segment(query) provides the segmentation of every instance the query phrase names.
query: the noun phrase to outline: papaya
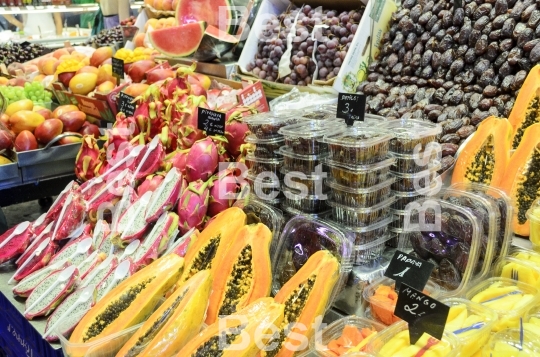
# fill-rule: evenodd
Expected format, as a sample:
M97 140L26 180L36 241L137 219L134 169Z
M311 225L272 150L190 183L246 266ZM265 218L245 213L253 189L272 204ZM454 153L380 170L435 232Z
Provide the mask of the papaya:
M479 126L473 137L464 145L456 161L452 178L452 184L463 182L468 183L470 182L484 184L490 186L498 187L504 175L510 156L510 147L512 132L512 127L507 119L490 116L483 121Z
M205 329L189 342L180 351L176 356L179 357L204 357L209 356L232 357L255 357L265 342L264 338L270 335L272 331L282 324L284 319L284 305L275 302L274 299L268 297L256 300L251 304L240 310L236 313L220 319Z
M519 92L509 116L509 120L513 128L512 144L512 148L517 149L527 128L533 124L540 122L540 65L536 65L531 70L527 76Z
M540 176L538 173L540 169L540 123L529 126L525 131L520 144L510 159L509 163L501 184L501 188L507 193L511 200L513 208L512 226L515 233L519 235L526 236L530 236L530 224L525 214L535 199L540 197Z
M73 344L89 344L93 341L119 332L140 323L150 316L166 291L174 285L181 275L185 260L174 254L170 254L160 258L131 276L114 288L87 313L75 328L69 340ZM85 349L75 346L66 352L70 357L79 356L84 356L88 347ZM104 343L100 347L109 350L114 347Z
M164 356L172 356L180 351L182 347L198 333L203 322L206 309L205 301L209 298L212 280L209 269L197 273L184 284L177 289L149 318L141 327L128 341L117 354L116 357L133 356L143 357Z
M259 298L269 296L272 282L272 275L269 249L272 238L272 233L269 228L261 223L243 226L235 236L232 244L219 265L215 265L213 272L214 279L212 285L212 291L209 302L207 316L205 323L209 325L215 322L219 316L230 315Z
M327 250L321 250L311 255L307 261L293 277L283 285L275 297L275 301L285 306L284 319L277 332L279 336L269 341L265 349L261 351L260 357L292 357L298 351L303 349L301 344L307 347L306 343L314 332L314 325L319 316L321 321L335 285L340 275L340 265L337 259Z
M209 269L218 265L233 241L234 235L240 228L246 224L246 215L243 210L237 207L232 207L223 211L214 217L197 238L189 247L184 258L185 260L185 268L179 282L181 283L186 281L199 271Z

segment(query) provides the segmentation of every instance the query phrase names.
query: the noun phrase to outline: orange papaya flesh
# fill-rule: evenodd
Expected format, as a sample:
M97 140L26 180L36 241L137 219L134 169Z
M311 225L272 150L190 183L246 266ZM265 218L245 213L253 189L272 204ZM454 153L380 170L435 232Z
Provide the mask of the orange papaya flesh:
M452 177L452 184L463 182L470 182L483 184L498 187L500 184L510 157L510 151L512 131L512 127L507 119L490 116L483 121L479 126L473 137L463 146L454 166L454 171Z
M520 144L512 156L500 187L508 194L511 199L514 210L513 211L512 226L515 233L524 236L529 236L530 232L530 225L526 215L527 211L536 198L540 197L540 123L532 125L526 129Z
M214 323L218 317L232 314L257 299L269 296L271 288L272 278L271 265L269 249L272 238L272 232L262 223L243 226L238 232L234 238L231 246L219 265L215 265L212 270L214 278L212 286L212 291L209 302L206 321L207 326Z
M339 277L340 264L330 251L322 250L311 255L305 264L289 281L284 284L275 297L275 301L285 305L284 319L279 329L279 336L269 342L267 347L273 345L274 349L268 348L260 353L261 357L279 357L292 356L301 349L301 342L298 337L303 335L308 341L314 330L314 325L318 318L322 318L336 283Z

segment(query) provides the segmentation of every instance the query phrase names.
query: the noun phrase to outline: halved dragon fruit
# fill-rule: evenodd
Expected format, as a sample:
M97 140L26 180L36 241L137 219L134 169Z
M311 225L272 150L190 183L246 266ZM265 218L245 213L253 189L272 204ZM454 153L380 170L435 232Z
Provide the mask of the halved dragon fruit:
M12 290L13 294L17 296L24 297L28 297L33 290L38 285L49 275L53 273L64 269L71 264L67 262L63 264L50 264L30 274L19 282Z
M185 188L183 184L185 182L182 178L181 171L173 167L167 174L162 182L152 194L145 214L146 222L151 223L156 221L161 216L163 212L171 210L175 207L181 193Z
M106 259L88 273L84 279L83 278L79 286L80 288L91 285L97 285L107 276L109 272L115 269L118 264L118 258L113 255L109 255Z
M137 193L132 187L126 186L122 195L122 198L116 203L112 217L111 222L111 231L115 231L119 220L128 208L132 206L134 202L138 200L140 196Z
M140 196L144 194L145 192L150 191L155 191L164 179L165 175L164 173L155 173L157 174L152 174L147 176L143 182L138 186L137 190L137 194Z
M79 186L75 181L71 181L58 196L49 209L44 219L44 220L49 222L53 221L57 219L64 206L65 201L71 192L78 190Z
M187 251L191 242L196 240L200 233L200 231L196 229L190 230L176 241L174 244L165 254L175 254L181 257L185 257Z
M93 234L92 237L92 246L94 250L98 250L100 248L104 241L110 233L110 229L108 224L107 221L103 220L98 220L94 228Z
M68 238L74 230L75 231L83 221L85 213L85 203L80 193L73 191L65 199L61 212L56 221L57 222L54 229L52 237L53 240L60 240Z
M104 260L107 256L107 254L101 252L95 251L91 254L79 264L78 263L77 269L79 270L80 278L80 279L84 279L89 272Z
M33 239L32 243L27 247L23 254L19 257L15 263L19 267L32 255L36 247L37 247L44 241L50 240L55 222L50 222L47 226L37 237Z
M87 238L82 240L75 240L69 243L65 246L57 253L51 258L50 264L55 264L62 263L68 261L74 265L78 265L90 255L92 248L92 238Z
M106 204L112 204L112 201L122 196L125 187L131 184L133 180L133 177L128 168L124 170L119 172L112 172L100 186L99 190L92 197L87 200L86 208L88 212L97 212L99 208Z
M51 274L38 285L32 292L26 301L24 316L30 320L38 316L46 316L50 314L75 287L78 280L78 271L76 267L72 265L64 269L55 273Z
M177 214L170 212L165 212L158 220L149 234L145 238L142 244L138 248L132 257L135 264L141 267L148 265L158 258L159 255L165 251L171 239L175 237L178 232L178 224L179 218Z
M130 207L126 210L119 220L115 232L111 233L112 237L112 243L120 247L124 247L133 240L142 238L148 226L147 222L144 218L146 209L152 195L152 191L148 191L142 196Z
M165 155L165 150L158 135L152 139L152 141L146 144L140 153L135 160L133 170L135 179L141 179L157 171Z
M48 239L41 242L37 247L19 267L14 274L14 276L10 279L9 283L16 281L20 281L27 276L33 272L38 270L42 268L49 263L52 256L58 247L55 241Z
M31 226L30 222L26 221L10 229L0 236L0 264L4 263L10 260L23 253L30 243L30 240L32 236L31 230Z
M134 273L134 263L128 258L123 261L103 279L97 288L97 296L96 300L99 301L111 290Z
M41 233L47 226L47 225L51 222L46 220L47 213L44 213L33 222L32 221L31 230L33 236L31 240L36 237L40 235Z
M80 288L69 295L55 310L48 319L45 328L45 332L44 336L47 341L52 342L57 341L58 337L57 333L67 336L71 333L87 312L95 305L97 296L97 290L95 285L90 285L85 288Z

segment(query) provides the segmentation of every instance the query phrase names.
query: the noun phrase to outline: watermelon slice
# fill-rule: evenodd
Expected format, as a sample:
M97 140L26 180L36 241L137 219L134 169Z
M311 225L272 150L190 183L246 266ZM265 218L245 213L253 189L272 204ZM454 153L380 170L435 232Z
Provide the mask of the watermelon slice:
M205 21L209 26L213 26L219 28L228 33L230 32L232 19L231 5L228 0L179 0L176 10L176 19L178 24L186 24L201 21Z
M181 25L173 27L155 30L149 33L149 39L154 49L155 49L164 55L170 57L185 57L194 53L199 46L204 35L206 24L204 21L200 21Z
M217 27L211 25L206 28L204 36L199 47L194 55L194 58L199 61L211 61L217 58L221 58L221 56L228 52L239 42L238 38L218 29Z

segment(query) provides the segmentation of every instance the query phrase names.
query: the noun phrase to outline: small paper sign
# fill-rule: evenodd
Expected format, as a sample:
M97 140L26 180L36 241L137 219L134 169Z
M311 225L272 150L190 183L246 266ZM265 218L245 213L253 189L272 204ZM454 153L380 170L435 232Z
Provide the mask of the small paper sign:
M408 323L411 344L415 344L424 332L436 339L441 340L442 338L450 307L428 296L404 283L402 283L399 291L394 314Z
M124 113L127 117L132 116L133 116L136 109L136 105L133 101L135 98L122 92L121 91L118 95L116 100L118 113L119 112L120 112Z
M352 126L354 121L364 121L366 101L366 95L343 93L339 93L338 97L337 112L337 118L345 119L345 121L348 126Z
M225 122L226 114L222 112L215 111L204 108L198 107L198 129L206 131L207 135L225 135Z
M389 264L389 265L384 274L383 275L396 281L396 290L400 289L400 284L404 283L418 290L422 291L424 288L434 268L434 264L412 256L398 250L397 250Z
M115 77L120 79L124 79L124 61L121 59L120 59L113 57L112 60L112 72Z

